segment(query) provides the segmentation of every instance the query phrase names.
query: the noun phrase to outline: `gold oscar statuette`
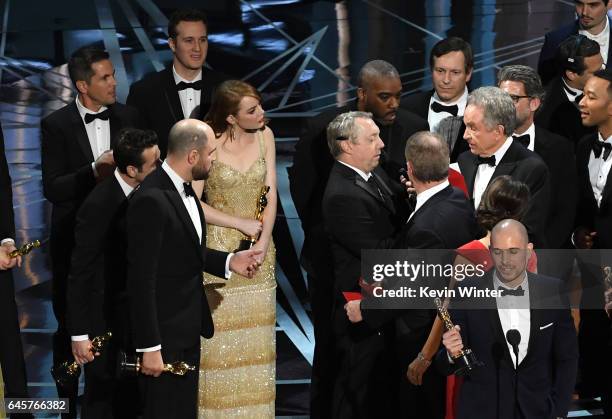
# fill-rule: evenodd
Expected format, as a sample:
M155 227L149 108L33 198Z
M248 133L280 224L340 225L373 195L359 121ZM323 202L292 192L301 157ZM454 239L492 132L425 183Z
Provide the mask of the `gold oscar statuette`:
M40 248L41 244L39 240L36 240L31 242L23 244L22 246L15 250L9 253L9 257L14 258L18 257L19 256L23 256L29 253L35 248Z
M77 379L81 371L80 365L75 361L66 361L59 365L51 368L51 373L56 382L61 385L65 384L74 379ZM108 343L112 337L112 332L108 332L103 335L93 338L91 342L92 345L91 352L96 353L100 353Z
M140 357L136 355L129 356L124 352L120 352L119 361L119 371L122 376L134 376L140 373L142 366ZM182 361L178 361L171 363L165 363L164 366L163 372L180 376L184 376L189 371L193 371L197 368Z
M455 370L454 375L461 376L468 375L474 368L482 365L482 363L477 360L473 352L468 348L464 346L460 353L454 356L451 356L454 362ZM453 329L454 325L446 308L443 304L441 298L435 298L434 301L437 311L439 317L443 323L446 330L449 331Z
M263 185L261 189L258 200L254 219L259 221L263 221L263 213L268 203L267 198L267 194L271 187ZM260 233L259 233L254 236L248 236L244 239L240 241L239 247L234 251L236 252L250 249L257 241L259 239Z

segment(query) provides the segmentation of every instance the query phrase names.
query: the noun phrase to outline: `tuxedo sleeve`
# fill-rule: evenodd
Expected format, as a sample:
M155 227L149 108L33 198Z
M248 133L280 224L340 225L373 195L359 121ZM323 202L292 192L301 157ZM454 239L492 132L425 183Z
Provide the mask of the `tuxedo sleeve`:
M44 195L48 200L55 204L73 200L86 195L95 185L95 177L91 164L89 163L80 168L75 172L69 170L65 152L65 139L61 129L57 126L56 121L52 122L45 118L41 123L41 154L43 189Z
M361 249L384 249L391 248L395 240L395 237L381 238L377 226L363 201L356 197L348 195L335 195L328 200L324 209L326 220L325 224L328 231L334 239L357 258L361 258Z
M71 336L91 335L91 318L89 310L93 286L97 280L102 263L105 242L110 223L110 211L104 211L104 204L88 198L80 208L77 214L75 232L75 245L71 261L71 270L68 278L67 293L68 315L68 328Z
M126 224L128 243L128 266L127 287L130 304L133 341L135 348L149 348L162 344L157 313L157 284L156 275L159 259L168 256L161 254L164 226L167 215L164 211L160 202L160 198L154 195L155 191L144 190L135 195L132 199L128 208Z
M1 127L0 130L0 240L8 238L14 239L15 237L14 215L12 197L12 185L5 152L4 139Z
M204 270L210 274L221 278L225 278L226 274L225 267L228 254L227 252L206 248L206 256Z
M569 304L566 304L568 308L564 310L559 310L558 320L554 331L552 349L554 372L554 383L551 396L553 400L556 417L565 417L568 411L576 380L578 364L578 346L576 332L569 308Z
M530 201L525 215L522 220L528 231L531 240L537 248L547 248L546 238L546 228L550 212L551 192L550 175L545 163L538 159L533 158L534 162L537 161L530 169L530 174L527 181L530 191Z
M142 82L138 82L131 85L126 102L126 105L134 109L138 112L137 127L144 129L152 129L154 125L146 111L147 107L146 104L145 89L143 89ZM159 138L158 141L162 141Z

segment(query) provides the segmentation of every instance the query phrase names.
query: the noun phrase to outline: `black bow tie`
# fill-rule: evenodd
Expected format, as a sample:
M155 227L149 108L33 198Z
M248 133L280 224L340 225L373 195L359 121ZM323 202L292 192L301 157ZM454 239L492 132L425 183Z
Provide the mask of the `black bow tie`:
M201 90L203 86L202 80L198 80L198 81L191 83L186 82L182 81L177 84L176 85L178 91L180 91L186 89L191 88L195 90Z
M597 140L593 143L592 148L592 150L594 154L595 158L600 158L601 155L603 150L603 160L606 161L610 155L610 154L612 150L612 144L606 142L602 142L598 140Z
M511 295L512 296L524 296L525 291L522 288L522 286L520 286L516 289L511 289L500 286L499 286L497 290L501 292L501 296Z
M528 134L517 136L519 135L512 135L513 139L521 144L525 147L527 148L530 142L530 135Z
M185 195L188 197L190 197L190 196L195 198L196 196L195 192L191 184L191 182L185 182L183 183Z
M431 109L435 112L438 113L442 112L446 112L454 116L457 116L458 111L458 107L459 106L455 105L450 106L444 105L434 100L431 105Z
M478 156L477 159L478 161L478 165L485 164L487 164L494 167L496 164L496 160L495 155L493 155L489 157L484 157Z
M88 124L95 120L95 119L108 120L110 116L110 109L107 109L104 111L96 114L86 113L84 117L85 123Z

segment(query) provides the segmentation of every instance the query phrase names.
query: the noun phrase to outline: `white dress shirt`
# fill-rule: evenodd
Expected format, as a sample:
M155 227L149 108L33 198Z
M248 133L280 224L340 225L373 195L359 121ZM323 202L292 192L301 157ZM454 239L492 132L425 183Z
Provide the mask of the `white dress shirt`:
M578 34L583 35L592 40L597 42L600 47L600 52L604 63L607 63L608 55L610 32L609 18L605 18L605 26L603 30L599 34L595 35L591 34L589 31L580 29Z
M514 133L513 136L516 136L529 135L530 140L529 144L527 148L531 151L534 152L535 140L535 126L533 122L528 129L524 132L522 134Z
M77 94L76 102L77 108L86 130L92 152L95 160L104 152L110 149L110 120L95 119L89 123L85 123L85 114L97 114L105 111L108 107L103 106L96 112L90 110L82 105Z
M189 118L192 112L196 107L200 105L201 94L201 90L196 90L192 88L189 88L178 91L184 118ZM185 79L178 74L173 65L173 73L175 84L182 82L188 83L192 83L198 81L202 79L202 73L201 69L198 74L194 79L190 80Z
M116 168L114 172L114 175L121 188L123 192L126 197L135 189L125 181L120 175L118 169ZM89 339L89 335L79 335L77 336L71 336L71 340L74 341L83 341Z
M498 278L496 271L493 276L493 284L495 289L502 287L512 289L516 289L520 286L524 291L524 296L519 296L507 295L496 298L498 313L503 332L505 338L508 330L515 329L519 331L521 338L518 347L518 353L519 365L526 356L530 338L530 321L529 288L528 277L526 273L523 282L518 286L511 288L503 284ZM512 346L506 341L514 366L516 361Z
M436 92L432 95L429 103L428 114L428 120L430 131L434 132L441 121L446 118L453 115L447 112L434 112L431 108L432 102L437 102L445 106L450 106L457 105L458 109L458 112L456 116L463 116L467 104L468 90L466 86L463 95L456 101L452 102L446 102L440 99Z
M166 161L164 161L161 167L167 173L182 199L183 202L189 214L198 235L200 243L202 243L202 225L197 207L198 203L195 198L186 196L183 183L186 181L172 169ZM229 267L231 258L234 253L229 253L226 259L225 266L225 278L229 279L231 275ZM136 352L152 352L161 350L162 346L158 345L153 347L136 349Z
M443 190L451 184L446 180L440 184L426 190L416 195L416 203L415 207L413 211L410 215L407 222L409 222L413 215L432 197L439 192Z
M562 77L563 88L564 86L563 90L569 102L576 103L576 105L579 105L575 102L577 97L583 94L583 91L580 90L572 87L568 85L566 81Z
M612 164L612 154L608 156L607 160L603 161L604 153L602 149L602 153L599 158L595 158L593 151L590 152L589 162L588 163L589 177L592 188L592 190L598 206L600 206L602 196ZM612 136L605 140L606 143L612 143ZM598 133L598 141L604 141L600 133Z
M491 166L487 164L480 164L477 169L475 177L473 192L474 206L478 208L483 194L491 179L497 167L508 149L511 146L513 139L509 136L499 149L494 153L495 159L495 166Z

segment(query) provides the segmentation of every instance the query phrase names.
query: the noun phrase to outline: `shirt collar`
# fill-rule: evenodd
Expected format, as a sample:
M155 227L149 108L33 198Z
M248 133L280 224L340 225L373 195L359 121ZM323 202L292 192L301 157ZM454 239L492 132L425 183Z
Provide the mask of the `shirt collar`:
M181 196L182 197L186 197L183 184L186 182L182 177L175 172L167 162L165 159L162 165L162 169L167 173L171 180L173 184Z
M106 110L108 108L105 106L101 106L99 110L95 112L87 108L80 102L79 95L77 94L75 101L76 103L77 109L82 119L84 119L86 114L97 114L102 112Z
M342 161L338 160L338 162L350 168L359 174L363 179L363 180L367 182L369 179L371 175L371 173L365 173L365 172L361 170Z
M435 101L440 103L446 106L450 106L457 105L458 109L457 116L462 116L464 112L465 108L467 104L468 92L467 86L466 86L462 95L459 99L453 102L446 102L440 99L435 90L431 100L430 103L431 106L431 101Z
M416 197L416 204L414 210L415 213L432 197L439 192L443 190L451 184L446 179L445 181L420 193Z
M188 80L182 77L177 73L175 68L174 65L172 67L175 84L181 83L179 82L192 83L198 81L202 79L202 70L199 71L199 72L194 79L190 80Z
M495 166L499 165L500 162L503 157L508 149L511 145L513 141L512 135L505 140L505 141L498 150L494 153L493 154L495 157Z
M500 286L504 288L509 289L515 290L519 287L521 287L525 292L524 296L525 294L526 296L529 290L528 285L528 277L527 272L524 272L524 277L522 282L518 285L514 287L510 287L505 284L498 278L496 270L494 270L493 277L493 284L495 289L498 289Z
M577 97L583 93L582 91L569 86L564 78L562 76L563 90L566 96L570 102L574 102L576 98Z
M612 136L611 136L604 140L600 132L598 132L598 139L601 143L602 142L612 143Z
M126 197L135 189L130 185L122 178L118 168L117 167L114 171L114 175Z

